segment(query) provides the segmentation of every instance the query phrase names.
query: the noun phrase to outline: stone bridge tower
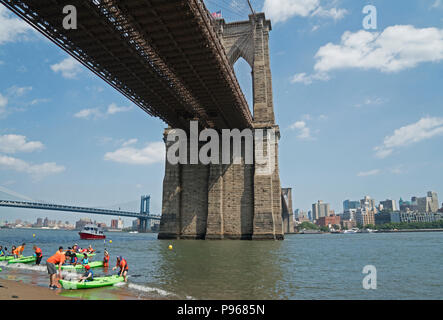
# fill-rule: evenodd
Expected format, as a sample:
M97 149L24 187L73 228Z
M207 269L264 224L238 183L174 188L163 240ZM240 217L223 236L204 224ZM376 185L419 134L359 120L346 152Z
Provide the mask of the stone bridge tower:
M218 32L232 67L241 56L248 62L252 69L254 133L258 128L266 133L273 131L275 139L270 139L270 148L263 147L264 156L271 150L274 158L272 170L267 174L263 174L261 164L245 164L243 158L241 164L170 164L167 160L163 185L163 200L159 239L275 239L282 240L284 236L282 220L282 197L278 164L278 141L280 137L279 127L275 124L269 51L269 33L271 29L271 22L265 18L264 12L248 16L250 20L231 23L226 23L223 19L217 20ZM168 151L172 144L165 140ZM172 129L166 129L166 134Z

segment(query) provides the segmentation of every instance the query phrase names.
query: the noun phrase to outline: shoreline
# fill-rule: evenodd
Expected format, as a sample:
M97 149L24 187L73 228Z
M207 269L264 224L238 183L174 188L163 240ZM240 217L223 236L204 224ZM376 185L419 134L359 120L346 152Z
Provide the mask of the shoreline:
M408 229L388 230L378 230L370 233L391 233L410 232L443 232L443 228L438 228L440 229ZM289 234L345 234L341 232L309 232L305 233L301 232L295 232L293 233L286 233ZM370 232L356 232L359 233L368 233Z
M51 289L32 284L21 281L2 279L0 277L0 300L82 300L81 298L77 298L62 296L58 294L60 290L51 290Z

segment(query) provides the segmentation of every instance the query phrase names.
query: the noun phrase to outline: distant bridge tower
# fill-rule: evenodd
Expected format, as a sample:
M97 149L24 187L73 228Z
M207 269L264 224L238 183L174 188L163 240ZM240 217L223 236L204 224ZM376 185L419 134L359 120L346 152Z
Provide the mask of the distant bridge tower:
M243 155L241 164L171 164L166 161L163 185L163 200L159 239L179 238L184 239L276 239L280 240L284 238L282 219L282 199L278 163L278 141L280 137L279 127L275 124L269 51L269 33L271 29L271 23L263 13L249 15L249 20L227 24L223 19L217 20L218 35L223 45L227 57L232 67L239 58L243 57L249 64L252 70L253 94L253 130L262 129L267 133L273 130L276 138L275 143L270 146L275 152L274 170L268 174L259 174L260 164L245 164ZM265 140L263 154L269 154ZM174 144L166 141L166 151ZM166 136L170 129L165 129Z
M150 214L150 196L148 195L143 195L142 197L141 195L140 213L146 215L146 216ZM145 218L140 218L139 221L139 232L147 232L148 229L148 225L151 226L151 219Z

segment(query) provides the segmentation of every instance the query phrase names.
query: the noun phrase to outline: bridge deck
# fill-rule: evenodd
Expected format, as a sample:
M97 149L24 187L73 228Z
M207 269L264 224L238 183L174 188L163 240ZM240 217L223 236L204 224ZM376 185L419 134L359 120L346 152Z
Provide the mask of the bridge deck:
M214 27L214 22L201 0L96 0L92 1L76 0L0 0L5 5L43 34L123 94L150 115L159 117L174 128L188 128L190 119L198 119L202 127L227 128L240 128L252 127L252 115ZM65 30L62 26L64 15L61 10L67 5L74 5L77 10L77 30Z
M140 218L147 219L160 220L161 216L155 215L149 215L135 212L94 208L83 207L71 206L52 204L33 202L15 201L4 200L0 200L0 207L23 208L33 209L48 210L62 211L69 212L75 212L97 214L130 217Z

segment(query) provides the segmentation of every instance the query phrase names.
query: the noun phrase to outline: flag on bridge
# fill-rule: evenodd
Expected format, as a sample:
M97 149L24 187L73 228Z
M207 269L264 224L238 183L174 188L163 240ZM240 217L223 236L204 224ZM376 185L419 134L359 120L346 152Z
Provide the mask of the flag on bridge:
M221 10L213 13L212 14L213 18L222 18L222 14Z

